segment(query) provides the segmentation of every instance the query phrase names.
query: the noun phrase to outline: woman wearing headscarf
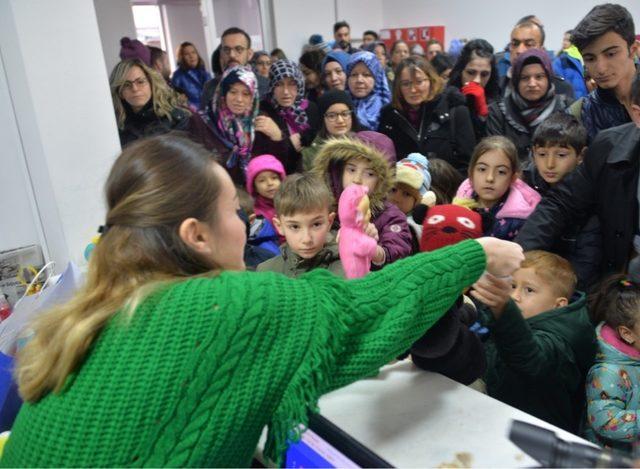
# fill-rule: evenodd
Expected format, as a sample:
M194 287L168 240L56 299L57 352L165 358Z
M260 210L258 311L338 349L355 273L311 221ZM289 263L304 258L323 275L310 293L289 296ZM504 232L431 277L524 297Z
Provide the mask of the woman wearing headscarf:
M256 137L252 153L255 156L265 154L275 155L284 165L287 174L300 171L302 167L301 151L304 146L310 145L315 136L319 121L316 105L305 98L305 90L304 79L300 70L292 60L278 60L271 65L269 93L260 103L260 114L255 121Z
M363 130L378 131L381 109L391 101L391 95L383 68L374 54L366 51L359 51L351 56L347 68L348 81L347 82L348 90L352 97L356 114Z
M551 62L546 51L538 49L530 49L519 55L512 67L512 78L508 89L504 98L490 105L487 126L487 135L503 135L513 141L517 148L520 161L526 163L529 157L532 136L538 125L554 112L564 110L570 104L570 100L565 94L557 94L552 80L553 74Z
M458 90L452 87L445 87L441 78L429 62L419 56L402 60L396 69L396 78L393 85L393 101L382 110L379 131L387 135L394 143L398 161L413 153L421 153L430 159L439 158L448 162L462 174L466 174L468 163L476 141L472 121L464 98Z
M221 163L227 170L236 184L244 185L246 168L251 157L253 144L256 130L254 122L259 112L259 103L256 77L252 70L249 66L235 66L227 69L223 74L216 90L210 106L208 106L204 114L205 120L215 136L222 144L225 150L221 155Z
M347 75L346 73L350 55L342 50L333 50L326 55L322 63L322 80L323 84L327 90L340 90L344 91L346 89Z
M202 91L205 83L211 79L211 75L205 68L204 62L194 45L189 42L183 42L179 47L177 53L177 62L178 68L174 73L172 77L172 83L174 87L182 91L188 98L189 104L195 111L199 108Z

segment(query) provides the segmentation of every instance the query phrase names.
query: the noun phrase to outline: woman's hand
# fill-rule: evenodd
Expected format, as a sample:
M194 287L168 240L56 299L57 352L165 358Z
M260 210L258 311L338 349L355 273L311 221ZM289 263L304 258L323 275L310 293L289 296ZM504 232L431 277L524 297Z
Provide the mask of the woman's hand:
M487 117L489 113L484 88L476 82L467 82L461 89L461 91L465 97L469 97L473 101L475 109L477 115L481 117Z
M501 316L510 297L512 288L510 279L506 278L498 278L486 272L473 286L471 293L472 296L489 307L493 313L494 317L497 319Z
M519 268L524 258L522 247L515 243L501 240L491 237L483 237L476 240L484 249L487 259L487 265L486 270L491 274L497 277L505 277L510 276L513 272Z
M284 138L282 132L275 122L269 116L260 115L255 118L255 130L263 133L269 137L273 141L280 141Z
M290 140L293 146L298 153L302 150L301 137L299 133L295 133L290 136Z

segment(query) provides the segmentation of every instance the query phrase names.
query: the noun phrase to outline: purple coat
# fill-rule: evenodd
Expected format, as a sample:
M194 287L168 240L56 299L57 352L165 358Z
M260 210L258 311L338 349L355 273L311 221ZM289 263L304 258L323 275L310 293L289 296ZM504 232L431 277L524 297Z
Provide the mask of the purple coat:
M410 255L412 251L412 239L406 215L394 205L385 200L383 210L377 214L371 221L377 228L379 235L379 245L385 250L385 265Z

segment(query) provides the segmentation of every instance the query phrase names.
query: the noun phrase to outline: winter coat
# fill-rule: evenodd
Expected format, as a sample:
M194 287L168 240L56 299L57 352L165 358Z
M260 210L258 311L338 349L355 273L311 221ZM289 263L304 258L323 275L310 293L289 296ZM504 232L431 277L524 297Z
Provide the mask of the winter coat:
M589 147L583 163L548 192L528 219L516 240L526 251L536 249L551 250L559 238L572 232L574 226L584 226L589 218L595 214L601 226L603 255L599 270L599 276L623 271L626 267L632 251L634 234L638 232L638 203L637 199L640 143L640 129L631 123L602 131Z
M286 174L290 174L302 171L302 155L294 147L289 138L291 134L285 121L278 113L271 103L263 99L260 104L260 115L265 115L271 118L281 130L283 138L279 141L273 141L265 134L261 132L256 132L252 150L252 156L256 156L264 154L271 154L277 157L281 161L285 168ZM306 111L310 128L305 131L301 134L301 142L303 147L310 145L315 137L320 122L317 107L313 102L309 102L308 107Z
M602 258L602 233L599 220L596 216L591 216L584 225L577 225L561 236L550 251L568 260L571 264L578 279L577 288L582 291L587 291L598 281L600 265ZM540 175L532 161L531 162L523 172L522 179L533 188L544 198L551 187Z
M336 275L344 278L345 276L339 256L337 243L333 242L328 242L322 250L311 259L304 259L293 252L287 244L281 245L281 254L257 266L257 272L266 271L278 272L290 277L295 278L300 276L309 271L320 268L328 270Z
M178 68L174 73L172 77L172 85L187 95L190 105L197 109L199 108L201 100L201 96L203 88L206 82L211 79L211 75L205 68L188 69Z
M588 142L590 145L600 131L625 124L632 121L624 105L619 102L612 90L597 88L586 96L572 104L567 111L573 115L583 124L587 131Z
M547 311L525 320L513 300L509 300L503 313L498 319L490 317L486 324L491 332L491 338L485 345L487 360L487 371L485 378L489 395L505 403L573 433L577 433L584 408L584 384L586 374L593 362L596 346L594 330L588 315L585 294L579 293L576 300L564 307Z
M412 360L415 365L424 370L438 372L467 386L484 375L487 365L484 349L481 341L475 333L468 329L477 319L477 313L473 305L464 301L461 295L456 302L438 322L413 344L410 350Z
M391 187L393 180L391 168L386 158L378 151L361 141L354 138L345 138L341 139L330 139L323 146L316 157L313 171L323 180L331 190L337 202L342 192L342 173L346 161L355 157L362 157L371 162L372 168L378 176L378 181L374 190L368 193L372 214L371 222L377 227L379 238L378 243L385 252L385 265L411 254L412 245L411 236L406 217L396 206L386 201L386 197ZM339 221L336 217L334 228L339 228ZM374 264L372 270L381 267Z
M431 101L422 104L419 111L420 117L418 129L414 128L403 111L394 108L392 104L386 105L381 112L379 132L384 133L394 141L398 161L411 153L418 152L430 158L439 158L445 160L451 164L463 174L467 172L468 163L476 142L475 133L470 114L464 97L456 88L448 87L445 91Z
M588 93L584 78L584 68L582 63L577 58L569 56L565 51L553 60L553 70L556 75L565 79L573 88L575 98L578 99L587 95Z
M515 144L518 151L518 157L521 163L525 163L529 160L531 148L531 142L535 129L530 128L524 122L515 107L511 103L507 96L501 100L493 103L489 106L489 115L487 121L486 131L488 136L497 135L505 136ZM565 95L556 93L553 112L565 110L569 103Z
M247 238L247 244L264 249L270 252L274 255L278 255L280 254L278 234L270 221L261 216L256 216L254 220L251 224Z
M126 116L123 129L119 129L119 135L121 146L124 146L138 139L167 133L173 130L177 130L188 131L190 127L190 122L192 115L188 110L180 108L174 108L171 113L171 118L157 116L154 111L153 106L153 100L149 100L149 102L137 113L132 110L128 103L123 101ZM194 119L200 119L197 115Z
M316 135L310 145L303 148L301 152L302 156L302 167L303 171L308 171L312 169L314 165L315 158L319 152L321 145L327 140L317 135Z
M467 201L475 199L476 195L469 179L465 179L459 188L454 203L468 207L480 213L483 217L483 230L485 236L490 236L505 240L513 240L516 236L527 218L534 210L541 198L537 192L520 179L516 179L511 185L508 191L500 202L496 203L490 210L483 209L476 205Z
M586 382L587 417L585 436L591 441L600 445L628 451L632 450L632 446L640 437L638 416L640 411L640 394L637 389L640 385L640 353L632 346L622 341L615 330L602 322L597 328L598 350L595 361L588 374Z

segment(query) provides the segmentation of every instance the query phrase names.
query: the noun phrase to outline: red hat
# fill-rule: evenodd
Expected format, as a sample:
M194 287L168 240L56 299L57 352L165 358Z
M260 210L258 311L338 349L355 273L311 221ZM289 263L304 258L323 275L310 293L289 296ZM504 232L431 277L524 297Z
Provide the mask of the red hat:
M464 240L478 238L483 235L482 224L482 219L480 214L461 206L455 205L437 205L429 209L424 219L422 235L420 242L420 252L431 251L447 246L452 245Z

